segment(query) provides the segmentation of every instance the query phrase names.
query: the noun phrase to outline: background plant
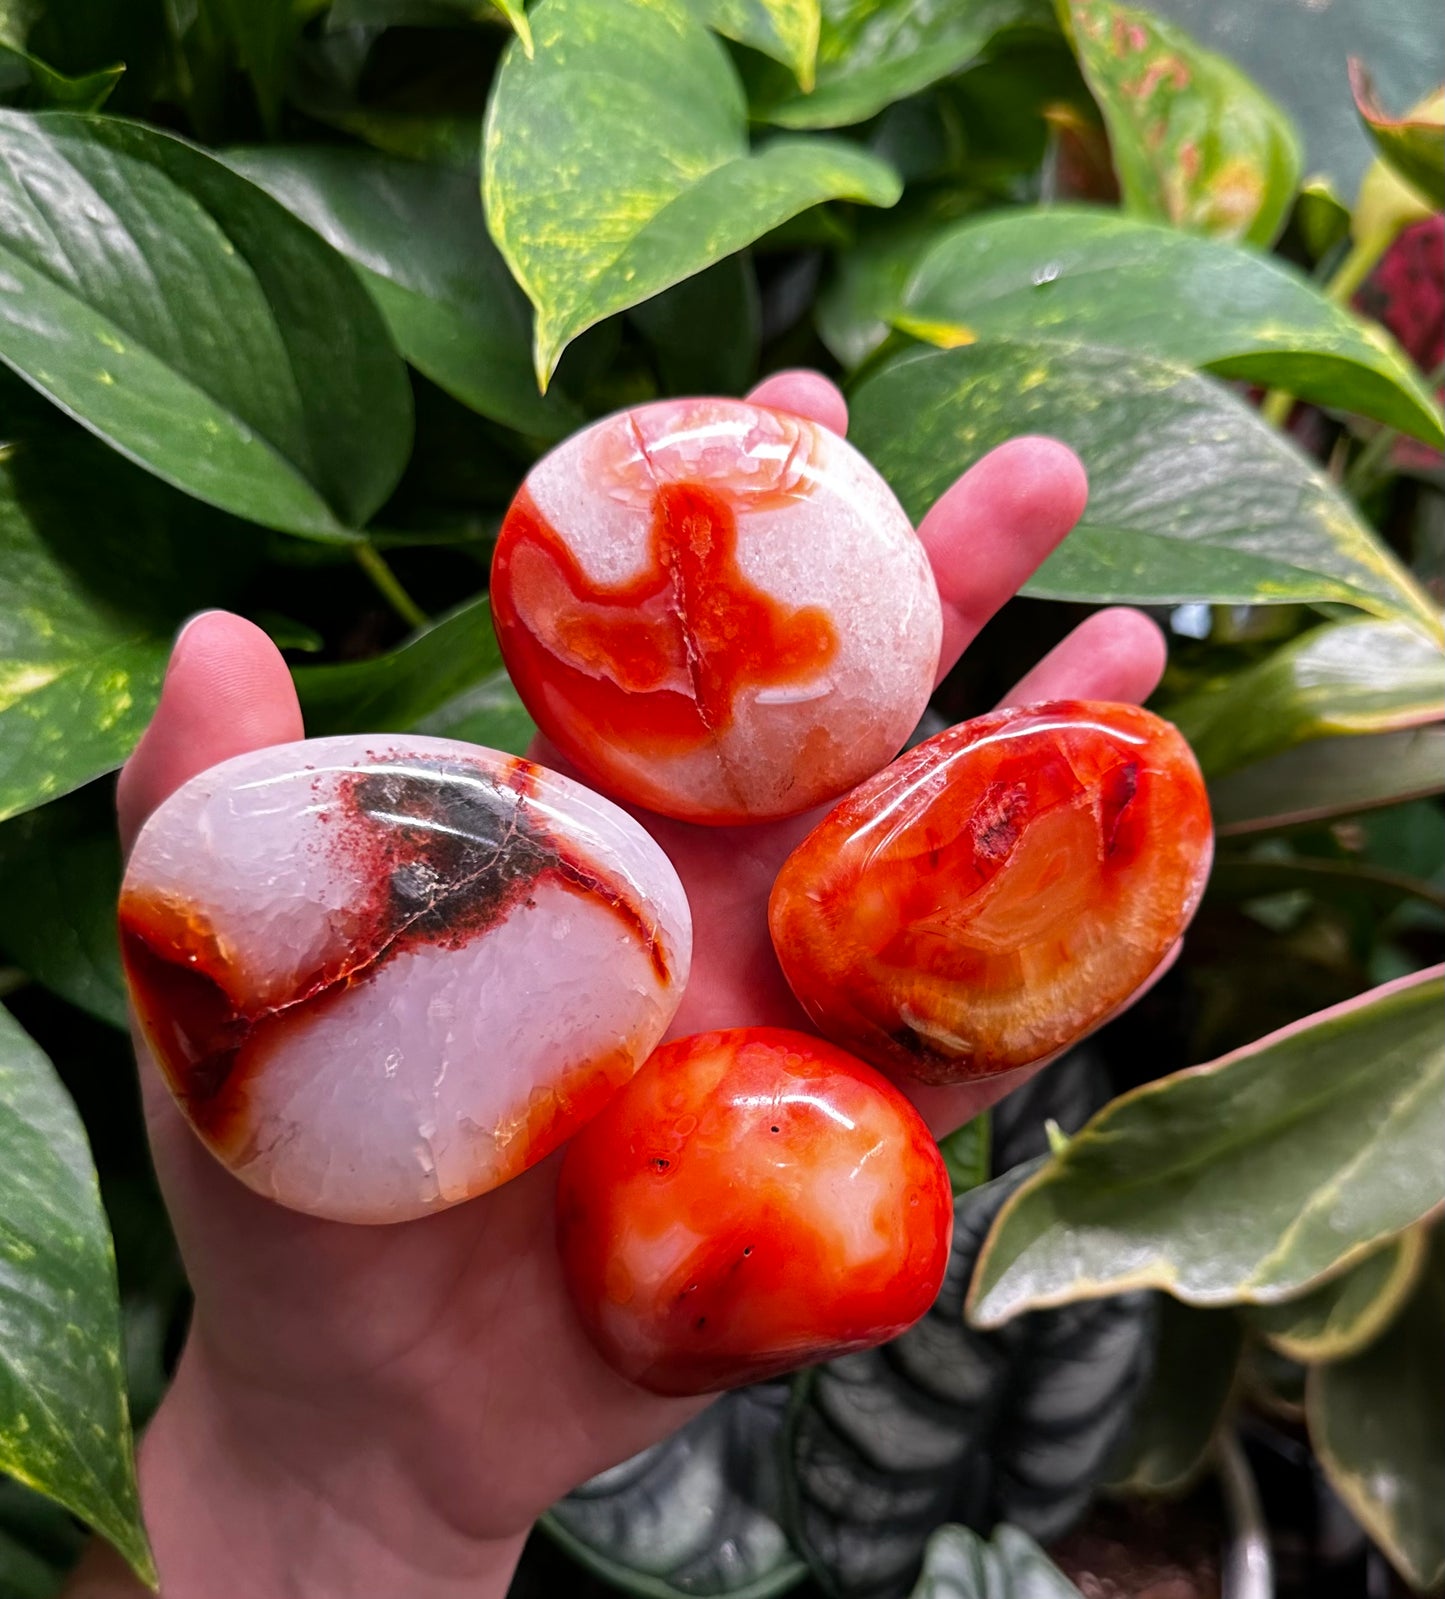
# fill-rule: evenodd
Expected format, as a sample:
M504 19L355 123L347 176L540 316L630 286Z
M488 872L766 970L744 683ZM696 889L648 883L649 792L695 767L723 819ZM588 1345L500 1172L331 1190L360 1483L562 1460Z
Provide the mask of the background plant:
M736 392L776 366L815 363L847 384L857 439L915 516L974 458L1019 430L1055 432L1083 454L1094 486L1084 522L939 691L936 715L979 711L1093 604L1144 603L1172 630L1172 668L1157 704L1189 734L1211 780L1221 845L1208 899L1179 967L1136 1011L951 1142L960 1234L948 1286L927 1321L890 1348L727 1399L681 1435L573 1495L522 1567L517 1592L583 1591L579 1562L640 1594L779 1593L811 1581L836 1594L1070 1593L1034 1539L1083 1569L1063 1537L1098 1492L1184 1495L1214 1460L1237 1477L1239 1429L1270 1498L1270 1464L1296 1450L1295 1474L1360 1527L1331 1567L1318 1538L1280 1577L1314 1596L1386 1568L1423 1590L1445 1575L1442 1208L1445 1065L1438 972L1445 908L1442 427L1441 97L1428 98L1434 17L1423 3L1273 10L1264 30L1245 1L1163 0L1155 12L1100 0L539 0L153 0L34 0L0 9L0 987L0 1555L0 1596L52 1594L90 1523L148 1573L130 1452L183 1335L186 1291L149 1174L127 1052L111 911L119 873L107 780L151 714L173 629L201 606L241 609L289 651L312 733L416 729L521 750L531 728L500 667L483 592L493 532L528 463L586 418L663 393Z

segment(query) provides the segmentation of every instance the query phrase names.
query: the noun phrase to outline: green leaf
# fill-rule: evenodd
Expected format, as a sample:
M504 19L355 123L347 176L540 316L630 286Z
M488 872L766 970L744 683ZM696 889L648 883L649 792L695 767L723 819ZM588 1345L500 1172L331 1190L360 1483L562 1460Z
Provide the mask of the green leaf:
M530 309L487 233L474 178L460 172L357 149L313 145L232 150L224 157L230 166L266 190L356 265L402 354L426 376L477 412L523 433L558 438L582 423L581 411L562 395L539 396L530 357Z
M1373 417L1438 446L1445 443L1438 404L1411 362L1386 334L1333 303L1287 265L1246 248L1099 209L1054 207L996 214L958 225L943 234L917 265L890 320L928 342L951 348L978 339L1040 336L1107 345L1214 371L1224 377L1287 388L1300 397Z
M525 755L537 734L537 729L505 671L499 669L456 694L436 710L419 719L412 730L432 736L453 738L518 755Z
M405 463L411 432L408 380L378 314L348 265L282 206L203 152L170 135L119 120L57 112L36 116L0 111L0 360L127 456L188 493L266 525L316 537L347 540L386 497Z
M144 1581L154 1585L156 1578L140 1517L120 1350L120 1319L113 1252L89 1150L79 1116L47 1059L5 1011L0 1012L0 1200L0 1468L66 1506L112 1541Z
M1341 600L1381 616L1411 620L1438 637L1441 629L1435 604L1318 468L1239 400L1214 383L1169 362L1090 345L998 339L955 350L909 354L863 382L853 396L851 437L880 470L916 521L960 473L993 447L1022 432L1052 434L1078 450L1090 475L1091 494L1083 521L1023 590L1047 599L1160 603L1194 600L1239 603Z
M52 803L0 826L0 953L40 983L73 1004L119 1029L127 1026L127 1003L114 922L122 871L111 793L90 791Z
M1445 891L1423 879L1357 862L1305 858L1277 859L1216 855L1207 890L1210 899L1241 901L1298 891L1338 903L1361 903L1376 913L1389 910L1412 898L1445 911Z
M362 732L410 731L469 689L491 681L502 665L492 626L489 601L485 595L466 603L395 650L365 661L297 667L293 671L309 736Z
M1081 1599L1080 1592L1024 1532L1005 1524L996 1528L991 1542L969 1529L954 1525L943 1526L930 1538L925 1553L923 1569L910 1599Z
M291 53L299 36L305 14L299 0L198 0L252 85L263 124L271 138L279 132L283 94L290 66Z
M769 1383L728 1393L664 1442L599 1475L561 1500L543 1519L542 1526L582 1564L625 1592L661 1599L769 1599L798 1585L807 1569L792 1550L776 1518L780 1488L777 1443L788 1395L787 1383Z
M899 182L885 163L842 141L777 139L750 153L742 89L726 52L680 0L543 0L531 15L537 52L529 62L518 48L509 50L497 75L484 127L484 198L491 235L537 311L533 353L540 387L545 387L565 346L594 323L660 292L747 245L789 218L825 200L843 198L889 206L898 198Z
M1429 1249L1426 1233L1418 1228L1405 1233L1346 1272L1299 1297L1279 1304L1243 1306L1239 1313L1245 1324L1288 1358L1307 1364L1347 1358L1361 1352L1383 1332L1414 1288Z
M756 375L761 335L761 307L756 277L749 256L739 252L634 308L628 315L650 347L665 392L675 394L742 394Z
M788 68L805 94L814 86L821 17L819 0L691 0L697 15L714 31L769 56Z
M336 0L328 14L327 28L336 29L360 26L391 27L456 27L462 23L491 21L499 16L506 20L521 41L524 51L530 56L533 48L530 28L521 0Z
M824 0L815 83L810 92L785 91L762 99L756 113L777 125L802 129L838 127L859 122L957 72L977 58L1001 31L1020 24L1052 24L1042 0L849 0Z
M1288 215L1301 175L1302 155L1298 138L1286 114L1229 59L1206 49L1182 29L1145 11L1106 0L1058 0L1061 13L1069 17L1081 68L1104 117L1126 208L1135 214L1266 246L1273 242Z
M1445 1502L1445 1365L1439 1358L1445 1342L1445 1233L1435 1228L1429 1261L1406 1307L1382 1337L1353 1358L1312 1368L1305 1393L1310 1437L1333 1488L1412 1587L1431 1590L1445 1578L1445 1522L1439 1510Z
M991 1139L989 1114L985 1111L979 1114L939 1142L939 1149L947 1168L955 1197L988 1181L990 1174Z
M1188 1489L1203 1471L1216 1439L1229 1414L1243 1345L1242 1330L1237 1316L1229 1311L1196 1309L1164 1295L1159 1296L1159 1344L1149 1384L1135 1410L1133 1428L1111 1463L1111 1490L1132 1495L1177 1495Z
M1416 109L1400 118L1389 117L1378 105L1372 80L1360 61L1350 61L1350 83L1358 114L1384 159L1402 179L1416 187L1436 209L1445 207L1445 89L1438 90Z
M929 1534L950 1516L981 1528L1006 1519L1046 1542L1060 1534L1080 1516L1130 1420L1153 1354L1154 1307L1149 1295L1131 1295L1025 1318L999 1332L984 1334L967 1327L960 1312L981 1241L1003 1202L1033 1168L1023 1167L956 1198L953 1246L943 1289L923 1321L882 1348L840 1358L800 1375L784 1448L792 1463L785 1525L830 1593L849 1599L897 1592L916 1570Z
M122 64L74 77L58 72L34 56L5 44L0 44L0 104L23 109L62 108L83 111L96 111L107 99L125 70Z
M1210 798L1217 836L1227 838L1282 829L1393 805L1445 791L1445 727L1430 727L1372 736L1365 741L1355 737L1318 740L1233 773L1210 785Z
M1350 208L1340 199L1327 177L1317 176L1307 180L1302 184L1296 201L1295 222L1312 260L1317 262L1348 238L1351 230Z
M1277 1303L1344 1269L1445 1202L1445 1177L1438 1157L1445 1140L1445 967L1392 983L1293 1025L1205 1066L1162 1077L1113 1101L1004 1208L984 1250L970 1296L970 1315L977 1326L996 1327L1022 1311L1143 1287L1160 1288L1189 1304Z
M1445 718L1445 652L1410 625L1370 619L1327 624L1298 637L1258 663L1168 708L1169 717L1187 737L1207 776L1218 776L1309 740L1336 734L1370 734L1421 725Z

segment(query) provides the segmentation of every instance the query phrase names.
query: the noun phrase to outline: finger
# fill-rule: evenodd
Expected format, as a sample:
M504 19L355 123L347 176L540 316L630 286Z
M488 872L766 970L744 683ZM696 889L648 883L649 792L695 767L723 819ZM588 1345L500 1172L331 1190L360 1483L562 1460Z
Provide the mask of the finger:
M1140 611L1116 606L1088 617L1039 662L1005 697L1003 705L1029 704L1054 699L1092 699L1142 703L1157 687L1166 664L1167 648L1162 630Z
M942 1139L1025 1084L1029 1079L1134 1005L1158 983L1176 963L1183 949L1182 938L1173 945L1145 980L1120 1003L1064 1048L1034 1064L1000 1076L976 1082L943 1087L908 1086L908 1095L936 1138Z
M749 401L806 417L841 436L846 435L848 418L846 402L837 386L817 372L804 369L794 369L773 374L753 389L747 397Z
M269 636L252 623L224 611L210 611L191 619L174 645L157 711L121 774L116 798L123 847L128 850L145 819L169 794L194 775L234 755L303 737L301 712L288 668Z
M938 676L940 681L988 619L1014 594L1079 520L1087 499L1087 479L1081 462L1066 445L1045 437L1020 437L997 447L968 470L933 506L918 529L932 564L943 607L943 637Z

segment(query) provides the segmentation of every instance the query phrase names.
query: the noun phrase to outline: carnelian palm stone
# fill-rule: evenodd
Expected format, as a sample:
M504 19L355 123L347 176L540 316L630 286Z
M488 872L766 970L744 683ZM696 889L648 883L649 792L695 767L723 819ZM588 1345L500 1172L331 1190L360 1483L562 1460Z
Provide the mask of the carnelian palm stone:
M251 1188L297 1210L349 1222L402 1221L482 1194L533 1164L593 1116L654 1048L675 1012L687 980L692 934L685 894L667 858L631 817L572 781L512 756L438 738L353 736L277 746L237 757L194 778L164 802L140 832L119 900L122 951L137 1019L181 1108L208 1147Z
M964 723L920 744L852 793L793 851L776 881L769 908L773 943L794 993L822 1033L904 1079L946 1084L1000 1073L1049 1057L1107 1017L1151 974L1185 929L1200 899L1212 855L1211 823L1203 781L1188 744L1173 726L1136 706L1095 702L1060 702L1003 710Z
M897 754L933 689L941 638L940 604L923 547L888 486L856 450L812 420L725 398L662 401L609 417L567 440L533 468L504 521L492 565L492 607L510 677L540 728L583 773L626 800L675 817L709 824L756 821L792 814L835 798Z

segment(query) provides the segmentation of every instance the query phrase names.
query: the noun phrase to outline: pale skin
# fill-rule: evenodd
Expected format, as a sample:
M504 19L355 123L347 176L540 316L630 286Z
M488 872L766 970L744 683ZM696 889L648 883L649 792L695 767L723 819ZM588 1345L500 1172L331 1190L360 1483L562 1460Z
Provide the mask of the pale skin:
M493 1194L431 1218L386 1228L347 1227L288 1212L245 1190L195 1140L141 1046L141 1082L154 1160L196 1296L193 1323L174 1383L140 1446L141 1497L166 1599L373 1599L501 1599L535 1518L576 1483L669 1434L708 1401L658 1399L616 1377L587 1344L567 1301L552 1241L556 1154ZM993 451L945 493L920 527L944 604L942 674L1078 520L1087 495L1083 466L1054 440L1022 437ZM126 847L153 809L188 778L233 755L304 736L288 668L263 632L237 616L212 611L195 620L176 643L157 714L121 775L117 808ZM673 858L701 930L688 991L669 1036L742 1025L807 1026L777 969L766 932L766 898L781 862L817 816L746 829L703 829L637 813ZM1091 616L1014 687L1011 703L1063 697L1141 701L1156 687L1165 656L1160 632L1140 613L1114 608ZM752 397L845 431L843 396L816 373L774 375ZM943 1135L1019 1085L1017 1073L999 1082L913 1093L934 1131ZM68 1599L134 1599L145 1591L98 1542L67 1589ZM536 759L562 764L541 745Z

